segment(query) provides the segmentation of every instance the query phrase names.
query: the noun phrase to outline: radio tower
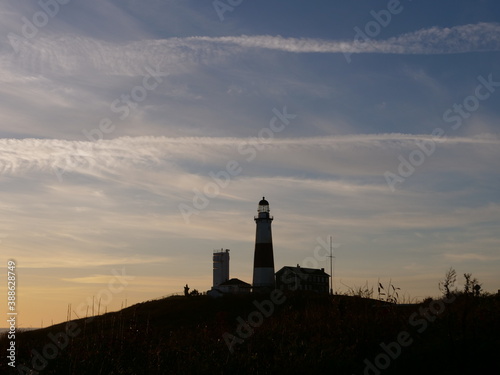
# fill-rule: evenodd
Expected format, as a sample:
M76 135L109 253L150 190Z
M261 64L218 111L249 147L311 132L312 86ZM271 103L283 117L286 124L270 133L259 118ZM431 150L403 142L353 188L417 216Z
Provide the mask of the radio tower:
M332 243L332 236L330 236L330 255L326 257L330 258L330 295L333 295L333 258L335 258L335 256L333 256Z
M275 288L275 277L273 251L271 225L273 218L269 213L269 202L263 197L258 206L258 215L254 217L256 224L256 234L254 258L253 281L253 292L264 292Z

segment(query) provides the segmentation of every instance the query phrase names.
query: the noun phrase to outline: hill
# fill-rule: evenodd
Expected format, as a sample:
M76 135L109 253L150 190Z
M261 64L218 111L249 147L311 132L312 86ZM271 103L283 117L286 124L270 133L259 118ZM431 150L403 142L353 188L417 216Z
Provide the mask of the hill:
M457 296L453 301L431 300L412 305L396 305L374 300L345 296L325 296L314 294L296 294L284 295L276 293L270 295L250 295L213 299L206 296L188 297L174 297L141 303L119 311L92 318L76 320L38 330L19 333L16 338L18 370L11 370L4 359L0 365L0 372L4 374L33 373L28 370L33 368L42 374L281 374L307 373L330 374L457 374L500 373L500 366L495 358L500 347L500 300L496 297ZM7 338L3 335L0 341L3 353L8 346Z

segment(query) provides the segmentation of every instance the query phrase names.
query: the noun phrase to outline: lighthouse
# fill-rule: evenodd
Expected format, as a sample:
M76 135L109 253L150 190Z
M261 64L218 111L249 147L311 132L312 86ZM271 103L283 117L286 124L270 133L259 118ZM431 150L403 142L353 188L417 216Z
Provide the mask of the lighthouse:
M253 291L256 292L274 289L275 285L274 262L271 225L273 218L270 214L269 203L264 196L258 205L258 215L254 217L256 224L256 234L254 258L253 281Z

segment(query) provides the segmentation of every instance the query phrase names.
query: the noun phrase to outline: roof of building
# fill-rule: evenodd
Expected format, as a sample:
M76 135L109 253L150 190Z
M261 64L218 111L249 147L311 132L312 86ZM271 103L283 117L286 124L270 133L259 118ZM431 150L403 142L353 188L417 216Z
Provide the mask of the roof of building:
M280 269L280 270L276 272L279 273L287 271L299 274L300 273L310 274L312 275L331 276L326 273L325 274L324 269L318 269L306 268L298 266L294 267L290 266L285 266Z
M260 200L259 205L269 205L269 203L266 199L265 201L265 197L263 197L261 201Z
M221 286L226 286L237 285L247 287L251 287L251 285L241 280L236 278L232 278L232 279L226 281L218 285Z

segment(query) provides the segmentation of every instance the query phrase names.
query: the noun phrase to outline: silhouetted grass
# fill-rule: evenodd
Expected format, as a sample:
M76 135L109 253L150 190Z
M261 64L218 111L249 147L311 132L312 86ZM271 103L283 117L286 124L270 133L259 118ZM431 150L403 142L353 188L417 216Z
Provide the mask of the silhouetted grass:
M363 374L365 359L372 361L382 352L380 344L394 342L401 331L407 331L413 340L411 345L402 349L401 354L380 374L456 374L499 373L500 366L495 358L500 347L500 300L495 297L477 297L460 296L434 318L421 333L409 318L416 312L414 319L425 319L418 313L420 307L429 307L430 300L420 304L400 306L370 299L345 296L325 296L313 294L290 294L249 338L234 346L234 353L230 353L223 338L225 331L234 335L238 324L237 317L247 318L249 313L255 310L252 300L265 300L265 296L236 296L228 298L212 299L206 296L190 297L174 297L135 305L116 313L109 313L88 321L82 319L73 321L81 331L55 358L49 361L42 374L281 374L311 373L327 374ZM17 363L31 364L32 349L42 352L44 345L49 342L48 333L64 332L65 323L48 328L20 333L17 337ZM18 373L9 370L4 361L0 366L0 373ZM2 350L6 347L6 337L0 339Z

